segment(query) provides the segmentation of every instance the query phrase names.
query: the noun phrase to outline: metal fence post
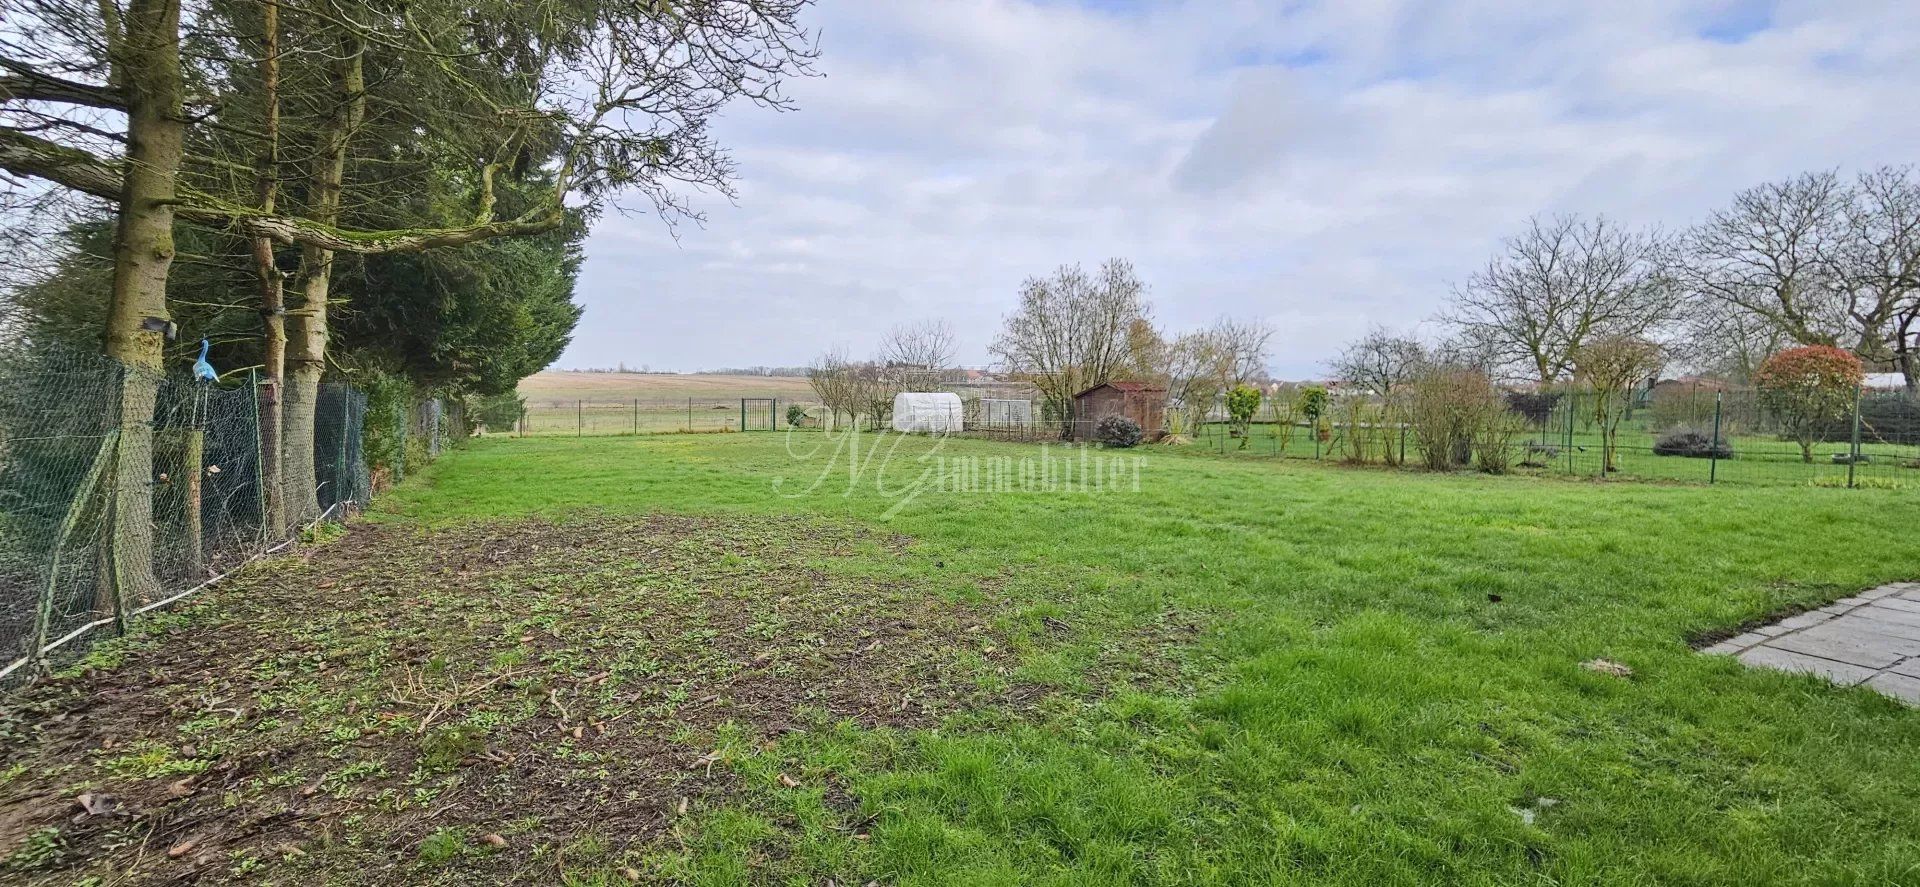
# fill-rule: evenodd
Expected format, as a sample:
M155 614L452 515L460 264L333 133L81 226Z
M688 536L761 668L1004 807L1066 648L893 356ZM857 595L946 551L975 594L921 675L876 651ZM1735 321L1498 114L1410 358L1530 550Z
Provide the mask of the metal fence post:
M1567 454L1567 470L1569 475L1576 474L1574 451L1574 425L1577 394L1569 391L1565 400L1567 404L1566 411L1567 422L1564 443L1564 448Z
M1856 468L1860 459L1861 449L1861 387L1857 387L1855 401L1853 407L1851 437L1848 465L1848 478L1847 485L1850 489L1855 487Z
M261 434L258 371L250 368L248 389L252 395L249 399L251 408L252 428L255 446L255 484L256 500L263 530L267 527L267 490L264 482L265 462L264 454L265 450Z
M351 421L352 387L343 383L340 439L336 464L336 488L342 501L347 501L352 493L347 490L347 460L346 456L349 430Z
M577 399L576 402L576 437L583 436L583 410L582 401Z
M1715 483L1717 479L1717 455L1720 444L1722 429L1722 393L1716 391L1715 400L1715 411L1712 438L1710 442L1710 470L1709 481L1710 485Z
M689 396L687 410L687 432L691 433L693 430L693 398Z
M633 434L637 436L638 432L638 406L639 402L637 398L632 401L633 414L632 419L632 424Z

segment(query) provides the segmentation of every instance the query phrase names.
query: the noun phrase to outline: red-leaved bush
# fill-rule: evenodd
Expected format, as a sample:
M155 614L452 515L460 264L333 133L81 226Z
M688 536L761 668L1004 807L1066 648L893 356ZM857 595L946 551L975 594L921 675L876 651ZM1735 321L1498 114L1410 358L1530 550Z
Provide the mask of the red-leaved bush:
M1803 461L1812 463L1812 444L1822 432L1847 415L1852 406L1865 375L1860 360L1850 352L1832 346L1806 346L1784 350L1769 357L1756 373L1755 384L1760 390L1763 402L1781 421L1786 435L1800 444Z

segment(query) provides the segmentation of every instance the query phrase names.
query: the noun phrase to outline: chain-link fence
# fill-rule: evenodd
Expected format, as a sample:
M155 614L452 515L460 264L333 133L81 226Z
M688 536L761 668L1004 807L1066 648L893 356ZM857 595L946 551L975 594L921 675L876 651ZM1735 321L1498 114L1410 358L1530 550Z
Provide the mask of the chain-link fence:
M1903 391L1861 391L1853 406L1813 421L1794 421L1772 409L1759 391L1714 385L1677 384L1603 399L1591 391L1565 391L1512 398L1495 446L1506 456L1493 461L1514 472L1679 482L1920 488L1920 400ZM1395 465L1423 465L1421 426L1374 398L1335 397L1316 421L1264 409L1241 435L1224 418L1223 408L1210 411L1196 442L1217 452ZM1463 440L1456 465L1478 464L1472 452L1488 445L1488 433L1480 430L1477 440Z
M8 682L33 674L50 647L65 657L80 653L99 628L124 627L139 614L208 582L282 541L267 531L255 379L215 384L136 371L101 355L56 348L0 351L0 472L0 665ZM315 463L319 506L327 514L338 515L369 500L370 484L361 444L366 397L346 384L322 384L316 412Z
M739 395L673 398L611 399L528 398L511 432L523 436L594 436L692 432L699 433L780 430L788 427L815 428L831 427L835 418L812 399L747 394Z

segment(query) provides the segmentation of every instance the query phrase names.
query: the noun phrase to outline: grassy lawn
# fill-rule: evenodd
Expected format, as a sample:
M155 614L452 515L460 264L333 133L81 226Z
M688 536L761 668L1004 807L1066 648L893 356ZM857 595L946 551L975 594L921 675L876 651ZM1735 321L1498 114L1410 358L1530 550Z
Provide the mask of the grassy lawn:
M1907 490L1642 485L1525 477L1442 476L1157 449L1120 473L1120 492L906 492L931 463L926 440L864 442L857 483L815 436L725 435L480 440L387 495L365 519L223 586L0 710L0 852L8 879L54 883L224 879L286 883L1073 883L1920 884L1920 713L1879 696L1692 653L1691 642L1920 572L1919 504ZM944 457L1037 457L1037 446L947 441ZM1582 668L1597 657L1629 665L1627 677Z

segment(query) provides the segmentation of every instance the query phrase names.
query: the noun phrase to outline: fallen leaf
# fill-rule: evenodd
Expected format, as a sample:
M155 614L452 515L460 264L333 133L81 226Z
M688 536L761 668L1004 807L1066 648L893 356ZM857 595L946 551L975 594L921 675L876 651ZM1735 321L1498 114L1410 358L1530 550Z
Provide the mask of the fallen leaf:
M100 793L90 793L79 794L75 799L86 815L93 816L111 815L117 812L119 802L116 796Z
M189 777L168 785L167 794L169 798L179 798L189 796L195 792L193 785L194 777Z
M684 816L688 813L690 806L690 799L683 796L679 802L677 810L678 815Z
M784 786L790 788L796 788L801 784L784 773L780 773L778 777L779 782Z
M168 857L174 859L178 859L192 852L197 845L197 839L189 839L171 847L167 852Z
M584 725L576 725L571 732L572 737L577 740L584 738Z
M1582 667L1593 672L1619 677L1631 677L1634 673L1632 668L1622 663L1602 658L1590 660L1582 663Z
M505 838L496 833L488 833L481 839L486 843L497 848L502 848L506 847L508 843Z
M640 882L642 875L640 871L632 867L622 867L619 872L623 878L630 882Z

